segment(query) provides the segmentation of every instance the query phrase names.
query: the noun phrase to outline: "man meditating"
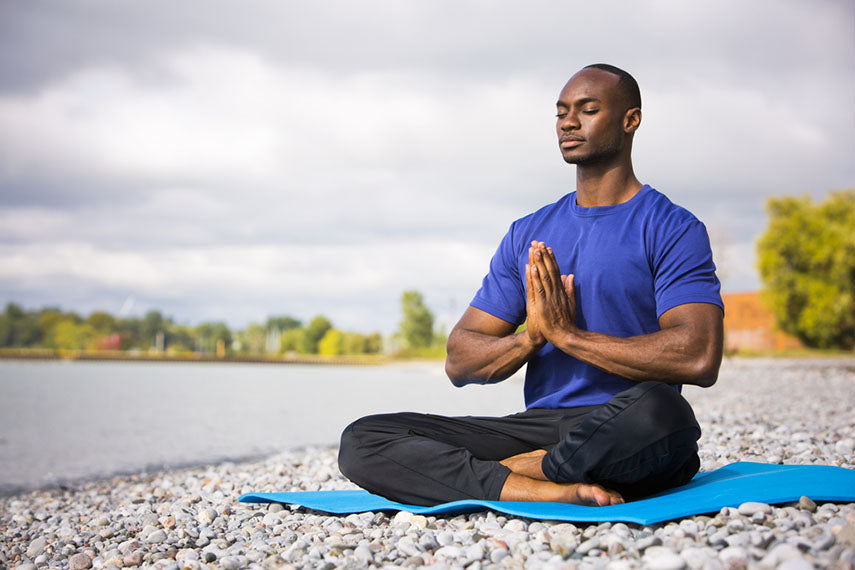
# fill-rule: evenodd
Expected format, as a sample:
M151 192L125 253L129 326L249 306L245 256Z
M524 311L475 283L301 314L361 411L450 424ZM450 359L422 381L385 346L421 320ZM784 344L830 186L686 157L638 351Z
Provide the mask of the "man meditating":
M701 432L690 406L680 393L682 383L710 387L716 380L721 361L723 307L706 229L693 215L635 177L631 160L632 140L641 122L641 100L637 83L627 72L606 64L594 64L574 74L559 94L556 125L559 147L565 162L576 165L576 191L514 222L498 247L479 291L449 336L446 370L454 385L501 382L527 363L524 392L526 411L505 417L447 417L415 413L378 414L357 420L343 431L338 463L343 474L369 491L403 503L430 505L454 500L553 501L593 505L617 504L687 483L698 470L697 440Z

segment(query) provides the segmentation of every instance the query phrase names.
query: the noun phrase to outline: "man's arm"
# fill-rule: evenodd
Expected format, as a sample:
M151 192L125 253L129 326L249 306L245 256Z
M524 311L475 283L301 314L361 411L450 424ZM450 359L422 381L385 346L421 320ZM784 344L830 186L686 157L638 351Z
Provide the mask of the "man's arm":
M723 335L722 312L718 306L705 303L692 303L677 306L665 312L659 319L660 330L653 333L624 338L582 330L576 326L575 290L572 276L561 276L552 251L541 243L532 246L527 274L527 283L538 318L538 327L546 340L565 353L606 371L636 381L654 380L677 384L692 384L707 387L716 381L722 357Z
M545 344L545 339L535 330L529 329L514 334L517 326L474 307L469 306L449 335L447 347L446 373L455 386L461 386L472 383L491 383L503 380L515 373L523 364Z

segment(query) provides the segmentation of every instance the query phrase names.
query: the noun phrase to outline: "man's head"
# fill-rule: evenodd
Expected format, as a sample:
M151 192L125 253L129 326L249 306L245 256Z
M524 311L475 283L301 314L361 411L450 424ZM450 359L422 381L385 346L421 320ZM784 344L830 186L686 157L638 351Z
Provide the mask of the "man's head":
M556 126L561 152L566 162L579 165L591 165L620 159L629 161L633 134L641 122L641 98L637 83L631 75L616 67L606 64L592 64L577 72L562 89L557 104L557 121Z

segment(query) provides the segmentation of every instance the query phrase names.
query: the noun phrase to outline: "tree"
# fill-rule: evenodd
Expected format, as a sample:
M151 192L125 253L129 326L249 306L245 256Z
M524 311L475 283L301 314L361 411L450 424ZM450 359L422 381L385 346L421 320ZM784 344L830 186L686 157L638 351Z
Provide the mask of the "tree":
M855 347L855 190L831 193L823 203L814 204L809 196L798 198L793 197L771 198L766 205L770 218L769 226L758 242L758 267L765 286L765 294L781 329L795 335L810 347L829 348L835 347L849 349Z
M433 339L433 332L434 316L424 304L423 296L418 291L410 290L403 293L401 299L402 310L403 316L399 326L399 332L410 348L426 348L432 345Z
M281 332L301 327L302 325L301 321L290 316L273 316L268 318L266 324L266 328L268 331L273 330L277 330Z
M8 303L5 310L4 314L0 315L0 346L6 346L25 347L34 345L43 340L43 335L40 329L37 315L29 311L25 311L19 306L13 303Z
M227 325L223 322L209 322L200 324L196 327L197 341L202 352L215 352L219 343L227 347L231 345L232 339L231 333Z
M164 333L166 329L168 322L158 310L149 310L144 316L141 322L140 328L141 340L148 347L153 347L155 344L155 340L158 333Z
M306 327L302 339L301 352L309 354L318 354L318 344L328 330L332 328L331 322L325 317L318 315L312 319Z
M268 329L257 323L251 323L245 330L238 333L237 337L241 345L241 351L245 353L254 354L264 354L267 340Z
M344 351L344 340L345 334L334 328L330 328L325 333L318 343L318 352L320 355L331 356L341 355Z
M303 344L304 330L303 328L293 328L295 329L290 329L284 332L280 335L280 347L279 349L280 353L286 353L299 352L302 348Z
M61 349L78 350L89 348L95 340L96 333L91 325L84 323L78 323L72 318L60 320L52 329L49 343L54 348Z
M95 311L86 319L86 323L93 327L93 329L100 334L108 334L114 332L116 324L116 319L111 315L103 311Z

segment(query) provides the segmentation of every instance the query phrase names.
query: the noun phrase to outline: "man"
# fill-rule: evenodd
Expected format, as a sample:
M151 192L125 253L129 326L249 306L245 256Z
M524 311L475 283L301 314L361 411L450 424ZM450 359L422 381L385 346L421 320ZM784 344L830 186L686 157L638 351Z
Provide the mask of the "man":
M576 73L562 89L557 104L557 134L564 161L576 165L576 191L513 223L492 260L482 286L449 337L446 370L454 385L501 382L527 363L525 389L526 411L503 418L471 417L452 418L410 413L370 416L352 423L343 433L339 456L340 471L361 487L398 501L424 505L462 499L558 501L594 505L617 504L688 482L698 470L697 441L701 433L688 402L678 393L681 384L711 386L716 380L721 360L723 308L706 230L693 215L635 177L631 160L632 141L641 121L641 98L636 82L627 72L606 64L593 64ZM526 330L515 332L524 320Z

